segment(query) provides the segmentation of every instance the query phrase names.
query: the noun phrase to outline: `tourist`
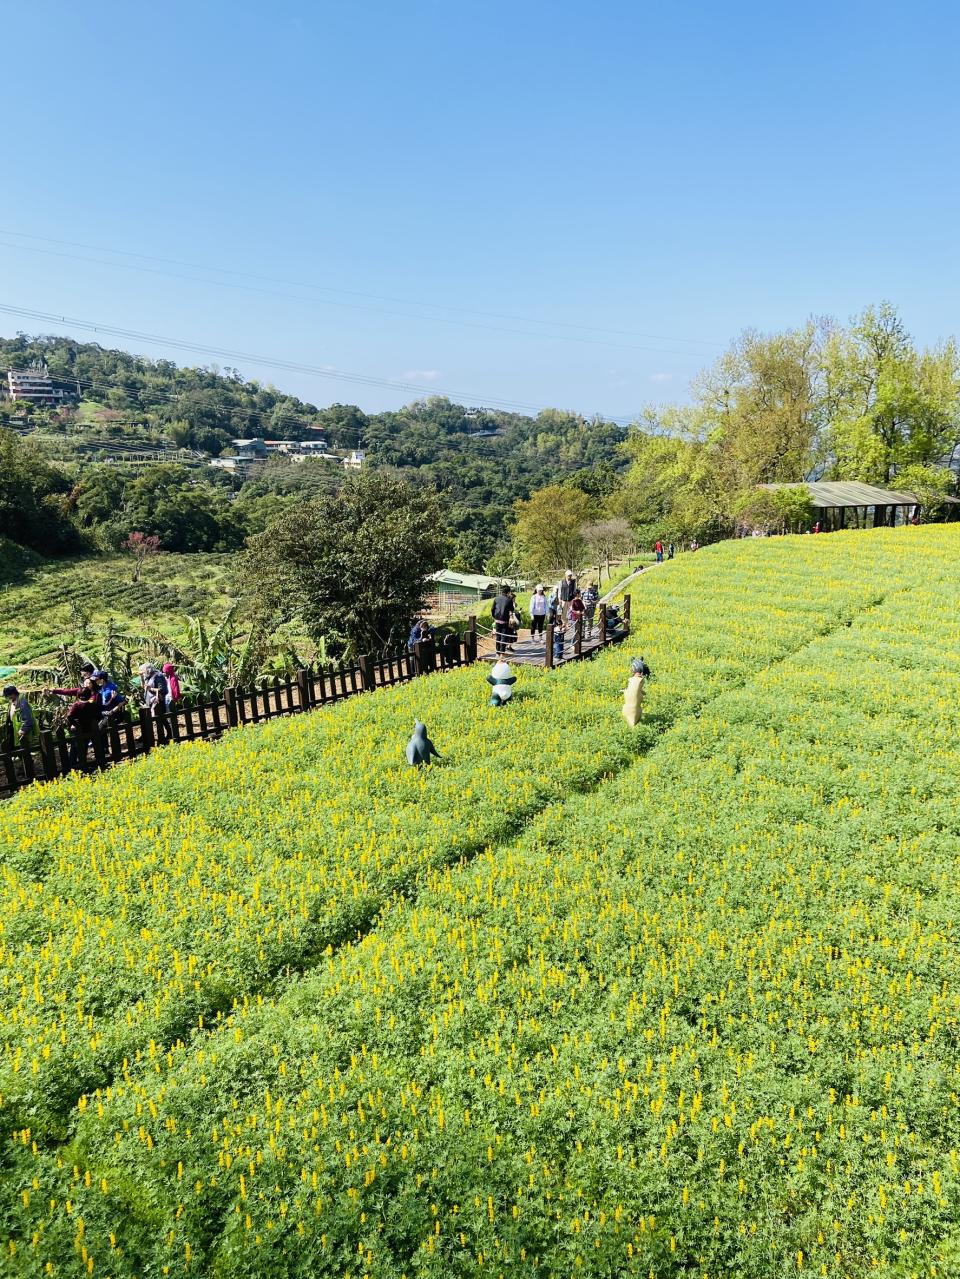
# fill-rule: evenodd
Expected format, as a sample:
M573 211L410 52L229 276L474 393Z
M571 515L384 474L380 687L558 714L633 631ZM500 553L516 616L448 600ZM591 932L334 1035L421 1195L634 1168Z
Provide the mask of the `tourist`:
M492 610L496 640L496 652L498 656L505 653L510 643L511 622L515 612L515 602L513 594L506 585L502 585L493 603Z
M658 563L662 563L664 558L664 551L662 541L658 539L654 546L656 562Z
M81 684L71 688L53 688L48 691L53 695L76 698L84 686L92 689L95 697L97 692L94 680L96 672L95 666L90 662L85 662L80 666Z
M101 731L120 721L125 713L127 704L127 699L106 671L101 670L94 672L93 683L97 690L97 697L100 713L99 727Z
M673 560L675 553L675 546L672 540L668 543L667 556L668 560Z
M413 652L416 644L422 644L433 639L433 631L429 623L426 619L418 619L414 621L408 639L408 651Z
M565 625L567 607L573 598L577 588L577 580L571 569L567 569L559 586L559 596L562 607L563 620Z
M519 610L515 591L511 587L508 591L511 604L511 609L508 621L508 651L512 649L518 638L522 622L521 616Z
M585 611L585 605L580 590L577 589L570 601L568 608L569 620L576 629L577 623L582 623Z
M594 619L599 601L599 591L596 583L589 583L583 594L584 614L588 639L592 633Z
M3 697L8 701L8 719L9 731L13 750L36 748L39 738L39 730L36 716L25 694L21 694L15 685L8 685L3 688Z
M87 684L77 690L76 699L67 712L67 723L72 736L70 747L69 758L71 768L86 768L88 749L93 741L93 735L97 731L100 718L100 707L94 689Z
M168 685L165 677L152 663L144 663L138 668L141 679L144 706L154 721L156 741L160 745L166 742L169 735L165 718Z
M166 709L171 712L180 700L182 692L176 668L172 662L166 662L161 669L167 681Z
M543 584L537 584L530 600L530 624L531 639L535 639L539 636L543 638L548 606L548 602Z

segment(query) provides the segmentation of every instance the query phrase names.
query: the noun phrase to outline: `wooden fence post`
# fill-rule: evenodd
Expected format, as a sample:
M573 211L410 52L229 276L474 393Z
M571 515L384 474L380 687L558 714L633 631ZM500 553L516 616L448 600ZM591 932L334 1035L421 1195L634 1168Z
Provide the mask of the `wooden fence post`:
M554 622L548 622L546 629L545 668L548 669L553 669L554 626Z
M414 673L419 676L425 673L423 650L421 642L417 641L413 646L413 655Z
M363 687L365 691L373 691L376 687L376 679L372 656L367 654L359 655L358 662Z
M468 628L464 636L464 642L465 658L466 662L471 663L477 661L478 647L477 616L471 614L468 620Z
M296 671L296 682L298 693L299 708L301 712L309 710L313 703L311 692L311 683L309 670L305 668L301 668Z
M59 775L60 770L57 765L53 733L49 730L44 730L40 732L39 743L39 751L42 761L44 778L51 779Z
M143 753L149 753L155 745L155 739L153 722L152 718L146 708L140 708L138 715L141 742Z
M627 625L628 630L631 617L631 595L628 593L624 595L623 612L623 619Z
M230 727L237 727L239 723L237 703L237 691L235 687L231 686L224 689L224 702L227 715L228 723Z
M582 617L578 617L575 624L574 643L574 656L578 659L582 657L583 625Z
M601 647L605 645L607 641L607 606L604 604L599 604L599 641Z

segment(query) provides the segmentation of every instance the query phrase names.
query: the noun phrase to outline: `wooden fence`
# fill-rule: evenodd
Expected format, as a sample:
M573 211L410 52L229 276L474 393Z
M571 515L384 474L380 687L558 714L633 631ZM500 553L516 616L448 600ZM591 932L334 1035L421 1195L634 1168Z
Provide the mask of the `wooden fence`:
M308 667L285 679L264 680L250 689L227 687L217 697L186 699L174 711L153 715L141 707L136 717L121 720L102 731L94 731L88 743L79 743L64 729L41 731L37 747L0 750L0 798L32 782L61 776L81 766L79 754L82 749L84 765L101 769L145 754L168 743L217 738L230 728L312 710L376 688L392 686L438 670L452 669L476 661L478 641L474 618L463 636L446 634L440 643L416 644L412 652L402 648L381 657L361 656L355 666Z

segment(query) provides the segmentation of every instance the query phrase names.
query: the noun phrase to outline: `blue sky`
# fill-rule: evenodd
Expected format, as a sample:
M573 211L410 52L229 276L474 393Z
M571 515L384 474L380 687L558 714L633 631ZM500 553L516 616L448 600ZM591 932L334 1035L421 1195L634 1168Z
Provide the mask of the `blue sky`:
M483 3L189 3L80 5L39 1L6 12L0 101L8 127L0 232L0 303L172 339L164 343L99 333L100 342L188 363L217 361L322 404L345 399L373 411L414 398L389 380L526 406L550 405L626 418L651 401L684 398L690 378L745 326L771 330L827 313L844 319L873 301L891 299L919 340L930 343L957 330L960 14L949 4L809 4ZM54 331L94 337L85 327L0 313L0 333ZM263 359L190 354L173 342L251 353ZM275 358L327 372L285 371L263 361ZM365 375L369 385L338 379L336 370Z

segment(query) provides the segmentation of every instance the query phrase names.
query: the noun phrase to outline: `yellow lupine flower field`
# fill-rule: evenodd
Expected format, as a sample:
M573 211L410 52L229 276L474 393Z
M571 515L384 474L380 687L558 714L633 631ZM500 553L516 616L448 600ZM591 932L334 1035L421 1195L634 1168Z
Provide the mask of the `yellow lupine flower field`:
M306 715L233 732L219 743L176 746L103 775L38 786L3 805L0 899L0 1274L127 1276L656 1276L946 1276L960 1273L960 907L960 531L948 526L731 542L675 561L632 585L634 629L627 647L551 673L521 670L512 705L489 709L482 667L433 676ZM618 712L630 656L642 651L654 669L641 726L631 732ZM417 773L402 760L414 716L424 720L444 759Z

